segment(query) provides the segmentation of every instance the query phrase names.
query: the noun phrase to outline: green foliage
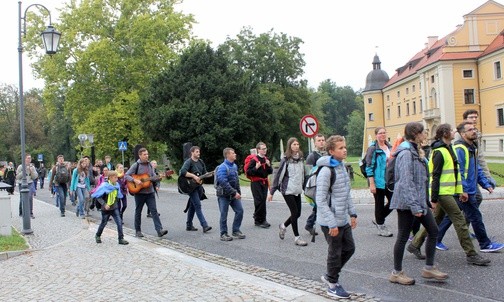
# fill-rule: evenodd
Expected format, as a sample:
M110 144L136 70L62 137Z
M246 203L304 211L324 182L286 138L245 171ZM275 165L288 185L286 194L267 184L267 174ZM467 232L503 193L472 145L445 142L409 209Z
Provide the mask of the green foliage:
M350 116L348 124L345 127L345 129L348 134L346 137L347 150L348 154L358 156L362 153L362 146L364 127L364 113L358 110L354 110Z

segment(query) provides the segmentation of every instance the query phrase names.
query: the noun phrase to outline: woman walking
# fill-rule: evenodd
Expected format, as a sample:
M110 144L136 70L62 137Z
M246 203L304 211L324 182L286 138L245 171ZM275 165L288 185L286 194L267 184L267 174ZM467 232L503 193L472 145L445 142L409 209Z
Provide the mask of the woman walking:
M83 220L85 217L85 203L86 199L89 199L90 183L88 172L88 168L87 163L85 159L81 158L78 163L77 167L73 170L70 188L70 192L73 192L74 196L77 196L78 202L76 211L76 215L81 217ZM86 208L86 213L88 210Z
M268 196L268 201L271 201L276 190L279 190L282 194L290 210L290 215L285 222L279 225L279 236L282 241L285 237L286 229L291 224L295 238L295 244L299 246L306 246L307 242L300 237L298 229L298 219L301 214L301 193L303 192L304 176L305 175L303 154L300 149L300 145L297 139L292 137L288 140L285 154L280 163L280 167L274 179L270 194Z
M428 174L427 161L424 153L421 147L421 143L425 140L426 136L423 125L417 122L411 122L406 125L404 132L405 141L401 144L393 155L395 158L395 176L394 193L391 200L390 208L397 209L398 219L398 233L394 249L394 269L389 279L390 282L405 285L411 285L415 283L414 279L407 276L403 271L402 264L405 246L412 228L413 222L415 218L419 220L426 230L428 234L426 249L426 264L421 272L422 278L441 280L448 278L447 274L440 271L434 266L435 251L438 228L430 208L430 203L428 199Z

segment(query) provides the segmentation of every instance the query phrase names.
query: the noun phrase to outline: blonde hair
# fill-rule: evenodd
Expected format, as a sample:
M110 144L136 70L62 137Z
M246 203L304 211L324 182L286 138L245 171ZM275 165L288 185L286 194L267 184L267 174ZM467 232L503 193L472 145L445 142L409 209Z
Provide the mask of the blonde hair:
M113 171L108 171L106 176L110 178L111 177L118 177L118 175L117 171L111 170Z
M332 150L336 147L336 143L345 141L345 137L344 137L340 135L333 135L329 137L326 142L326 151L328 151Z

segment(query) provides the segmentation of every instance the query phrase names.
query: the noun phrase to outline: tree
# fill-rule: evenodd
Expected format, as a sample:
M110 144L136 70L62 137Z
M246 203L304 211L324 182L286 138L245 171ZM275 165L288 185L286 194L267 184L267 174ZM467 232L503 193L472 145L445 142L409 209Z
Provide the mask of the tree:
M57 118L69 119L73 131L65 134L72 136L59 138L78 146L77 134L95 132L98 156L117 151L117 142L127 136L130 144L145 143L143 131L138 121L138 104L140 96L151 81L173 61L189 40L193 18L174 11L174 1L144 0L97 0L79 1L71 0L62 10L59 17L60 23L54 25L63 33L59 52L51 57L39 55L34 49L35 33L44 25L42 18L30 15L36 26L32 26L27 38L30 41L27 48L32 56L39 57L34 67L39 76L45 80L44 98L49 102L47 110L51 121ZM64 98L64 112L57 110ZM96 114L101 117L98 124ZM121 108L111 108L116 105ZM112 114L106 116L104 112Z
M348 124L345 127L345 129L348 134L346 137L346 142L348 154L355 156L360 156L362 153L362 145L364 129L364 115L363 111L355 110L350 116Z

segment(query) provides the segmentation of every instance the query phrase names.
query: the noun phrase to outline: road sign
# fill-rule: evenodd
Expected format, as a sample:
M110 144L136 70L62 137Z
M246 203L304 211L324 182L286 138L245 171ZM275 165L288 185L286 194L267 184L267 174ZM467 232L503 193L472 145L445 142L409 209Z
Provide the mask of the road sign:
M43 154L38 154L38 161L41 162L43 161Z
M118 144L119 151L126 151L127 149L127 142L125 141L119 141Z
M315 136L318 132L319 128L319 124L317 119L312 115L306 115L301 119L300 124L300 129L303 135L306 137L310 138Z

